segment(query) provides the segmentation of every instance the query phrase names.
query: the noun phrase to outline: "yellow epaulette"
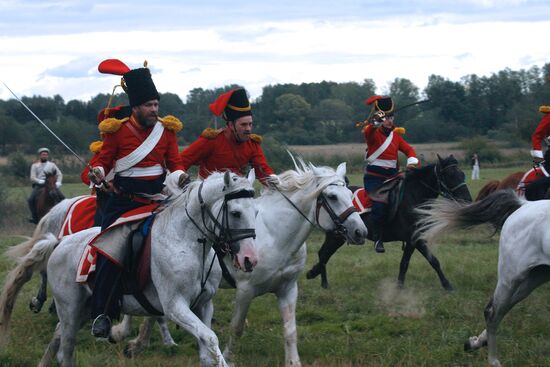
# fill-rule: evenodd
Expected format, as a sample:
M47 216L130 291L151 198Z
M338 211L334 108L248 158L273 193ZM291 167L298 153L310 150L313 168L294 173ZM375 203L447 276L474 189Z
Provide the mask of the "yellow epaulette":
M550 106L540 106L539 108L539 112L547 114L548 113L550 113Z
M166 117L160 118L159 119L165 128L172 131L177 132L183 129L183 123L177 118L176 117L171 115L167 115Z
M100 152L102 147L103 143L102 141L94 141L89 145L89 149L92 153L96 154Z
M396 134L403 135L405 134L406 130L404 127L396 127L398 128L394 128L393 130Z
M215 139L223 130L224 129L219 129L207 128L205 129L204 129L200 136L205 138L208 139Z
M250 139L255 142L259 144L261 144L263 140L262 136L255 134L250 134Z
M127 117L123 119L109 118L108 118L102 121L99 125L99 129L101 133L110 134L118 131L122 125L124 123L130 119Z

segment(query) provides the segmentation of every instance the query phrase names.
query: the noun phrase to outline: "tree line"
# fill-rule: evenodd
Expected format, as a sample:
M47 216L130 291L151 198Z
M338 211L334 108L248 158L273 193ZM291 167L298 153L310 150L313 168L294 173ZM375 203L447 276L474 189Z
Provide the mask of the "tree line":
M426 98L430 101L397 111L395 123L407 129L406 138L410 143L454 141L475 136L485 136L495 139L506 140L513 144L527 141L540 119L539 105L550 104L550 85L545 79L550 76L550 62L543 66L517 71L506 69L487 76L467 75L456 82L437 75L430 76L427 85L422 91L408 79L395 78L384 93L392 96L398 108ZM363 141L356 123L364 121L371 108L364 105L364 100L375 93L377 87L371 78L363 81L339 83L327 81L315 83L265 85L259 98L253 101L256 132L288 145L301 144L327 144ZM87 101L73 100L65 102L61 96L48 97L38 96L21 98L52 130L77 151L85 151L90 142L99 139L97 127L97 114L109 102L110 94L99 94ZM17 100L0 100L0 154L5 155L15 151L34 152L38 146L47 146L59 151L64 149L29 113ZM184 122L184 128L179 134L180 144L185 145L196 139L205 127L224 127L224 121L210 114L208 106L218 95L235 87L235 84L213 89L196 88L190 91L185 102L174 93L161 93L160 115L174 115ZM111 106L128 103L125 94L115 94Z

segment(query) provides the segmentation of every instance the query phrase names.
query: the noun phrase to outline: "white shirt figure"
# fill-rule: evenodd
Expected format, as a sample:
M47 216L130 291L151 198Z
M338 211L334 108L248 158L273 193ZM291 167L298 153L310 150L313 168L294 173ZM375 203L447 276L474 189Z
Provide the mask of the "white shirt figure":
M477 154L474 154L472 160L472 175L471 179L474 180L478 180L480 179L479 174L480 167L479 166L479 160Z

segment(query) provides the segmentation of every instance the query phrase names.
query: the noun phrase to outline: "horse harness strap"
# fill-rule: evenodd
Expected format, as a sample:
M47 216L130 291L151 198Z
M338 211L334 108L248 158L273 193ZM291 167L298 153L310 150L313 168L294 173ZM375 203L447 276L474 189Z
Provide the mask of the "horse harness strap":
M244 189L224 195L224 202L216 218L206 204L202 196L203 181L200 185L198 191L198 197L201 210L201 216L203 224L206 229L207 233L202 229L190 215L186 206L185 210L187 216L196 228L202 233L203 237L198 239L199 243L203 244L203 266L206 256L205 245L210 242L215 252L221 267L223 276L233 288L236 288L236 283L223 261L223 257L228 253L232 253L230 244L249 237L255 238L255 229L248 228L242 229L233 229L229 228L227 206L227 202L234 199L245 198L253 198L255 194L254 191ZM201 274L201 289L199 294L191 304L191 309L197 303L200 296L205 290L205 286L211 272L215 258L213 258L205 277L204 274L204 268ZM210 218L214 224L214 230L208 229L206 225L206 215ZM222 215L222 224L217 220L220 214ZM219 235L215 234L215 227L220 229Z
M429 189L433 192L444 197L448 198L452 198L455 191L463 186L466 186L466 183L464 181L455 186L451 188L447 187L447 186L441 179L438 171L439 164L434 165L434 172L436 179L437 187L435 189L420 179L421 184ZM440 169L443 171L449 168L457 166L457 164L452 164Z

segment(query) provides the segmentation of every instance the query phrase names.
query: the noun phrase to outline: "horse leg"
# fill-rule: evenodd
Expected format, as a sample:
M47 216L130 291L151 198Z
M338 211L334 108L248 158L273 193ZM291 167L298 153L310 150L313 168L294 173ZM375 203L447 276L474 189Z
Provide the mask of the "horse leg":
M79 301L86 298L85 296L67 307L63 307L59 308L60 312L60 328L61 332L60 349L57 355L58 361L62 367L72 367L76 366L76 363L74 355L74 350L76 343L76 337L78 332L83 325L85 325L89 318L90 310ZM61 319L61 315L65 316Z
M400 264L400 269L398 277L398 287L400 288L404 288L405 278L407 270L408 270L410 259L415 249L415 247L410 243L412 242L407 241L405 246L403 250L403 253L402 258Z
M125 338L131 333L132 317L131 315L124 314L122 321L111 328L111 339L115 342L119 342L123 340Z
M219 348L219 342L215 333L200 320L189 308L187 301L182 297L175 299L165 303L165 314L173 321L182 327L194 336L198 340L200 349L199 348L201 365L205 366L228 367Z
M511 282L499 280L492 299L486 307L485 312L487 336L488 356L489 365L493 367L500 367L501 365L497 357L496 333L500 322L513 306L524 299L535 289L542 284L550 280L550 266L543 265L534 268L522 279L516 280Z
M58 323L54 332L54 334L43 355L37 367L47 367L51 366L51 363L54 357L58 352L60 345L61 331L60 327L60 323Z
M242 289L237 289L235 299L235 307L230 326L230 334L228 342L224 350L224 356L229 364L232 365L232 361L234 357L234 350L236 342L243 334L246 317L250 305L254 297L252 292L246 291Z
M336 234L332 232L327 232L325 235L325 240L318 253L319 262L312 267L306 274L306 279L312 279L316 277L320 274L321 276L321 286L325 289L329 287L326 270L326 265L331 257L345 242L345 238Z
M445 290L450 291L455 290L451 284L445 276L441 268L440 263L436 256L432 254L424 240L420 240L416 242L415 246L419 251L427 260L438 275L441 284Z
M156 321L157 321L164 345L169 346L177 346L177 344L173 339L169 330L168 324L168 320L164 317L156 317Z
M124 355L129 358L133 358L139 354L143 349L149 345L150 339L151 334L153 326L156 320L154 317L146 317L141 324L139 329L139 333L137 337L129 341L124 350ZM131 324L131 317L129 317L130 321Z
M40 271L41 279L41 283L37 295L30 300L29 306L30 310L37 314L41 309L47 298L47 275L46 271Z
M282 318L285 344L285 367L300 367L301 365L297 345L297 336L296 317L295 313L298 294L298 287L296 281L294 281L284 286L282 290L277 292L279 310Z

